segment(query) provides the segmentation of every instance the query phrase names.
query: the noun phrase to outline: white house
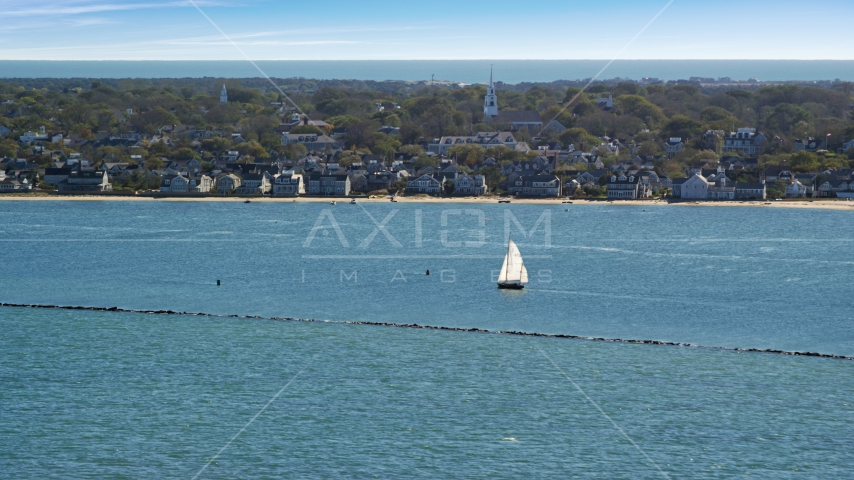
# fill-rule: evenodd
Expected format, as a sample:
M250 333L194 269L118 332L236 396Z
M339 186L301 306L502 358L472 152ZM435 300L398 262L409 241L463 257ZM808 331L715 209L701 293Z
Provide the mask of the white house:
M313 195L346 196L350 194L351 188L350 177L346 174L339 175L335 174L330 174L312 173L309 178L308 194Z
M207 175L203 175L193 178L180 175L166 175L162 177L160 191L170 193L209 193L213 187L214 183L213 179Z
M797 178L793 177L790 184L786 187L785 192L785 198L806 198L807 187L798 181Z
M428 152L439 154L445 154L450 148L460 145L479 145L485 149L498 146L503 146L515 150L518 144L511 132L480 132L475 135L461 136L447 136L432 140L428 146Z
M680 152L684 150L684 144L682 138L676 137L672 137L665 145L665 152L671 157Z
M430 174L424 174L414 179L409 179L406 189L406 193L420 193L435 194L440 193L442 186L441 182Z
M189 180L181 175L164 175L161 179L161 185L160 190L161 192L176 193L188 193L189 189Z
M266 172L262 173L247 173L243 175L241 186L236 188L235 193L245 195L264 195L270 193L272 184L270 174Z
M639 176L631 175L623 175L617 176L613 175L608 178L606 190L608 199L620 199L625 200L643 198L649 197L650 190L649 185L644 183Z
M29 180L23 177L20 178L16 177L6 177L5 173L1 169L0 172L0 193L17 192L23 192L32 191L33 186L29 181Z
M543 197L556 196L560 195L560 181L558 177L554 175L522 175L512 181L508 181L508 193L518 195L537 197Z
M731 132L725 137L724 141L723 152L725 153L737 151L749 156L754 156L763 153L765 146L767 142L767 138L761 133L757 133L756 128L739 128L737 132Z
M698 174L695 174L683 182L679 182L679 187L677 190L677 182L673 181L674 196L684 199L700 199L704 200L708 198L709 183L705 178Z
M613 98L611 94L609 94L608 97L603 97L599 98L598 97L596 101L598 106L602 108L609 109L613 108Z
M273 185L273 195L280 196L297 196L305 194L305 187L302 174L298 174L291 171L288 171L276 176Z
M486 183L484 175L474 175L470 176L466 174L459 174L455 180L454 195L482 195L486 194L488 189Z
M216 186L217 192L224 195L232 193L243 184L241 178L233 174L227 174L221 176L217 179Z
M24 143L31 143L37 141L46 141L50 138L47 133L45 133L43 126L39 133L28 131L21 135L20 141Z

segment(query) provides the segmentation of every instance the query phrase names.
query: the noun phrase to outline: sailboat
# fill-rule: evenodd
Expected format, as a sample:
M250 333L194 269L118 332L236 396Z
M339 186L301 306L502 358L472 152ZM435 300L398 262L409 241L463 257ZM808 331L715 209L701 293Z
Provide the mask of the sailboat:
M510 238L508 241L508 248L498 280L498 289L524 289L524 284L528 283L528 275L520 252L516 244Z

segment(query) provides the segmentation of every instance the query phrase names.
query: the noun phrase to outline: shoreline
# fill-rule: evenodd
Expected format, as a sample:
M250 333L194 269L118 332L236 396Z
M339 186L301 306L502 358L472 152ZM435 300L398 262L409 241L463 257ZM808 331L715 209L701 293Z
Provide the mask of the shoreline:
M494 330L475 328L437 326L399 323L346 320L324 320L290 317L275 317L228 314L215 314L195 312L181 312L169 310L148 310L126 309L118 307L66 306L38 304L0 303L0 308L7 308L107 312L149 315L163 315L201 317L227 319L258 320L283 322L320 323L347 325L355 325L393 328L418 329L500 335L507 335L519 337L532 337L575 340L594 342L615 343L709 349L738 352L771 354L798 357L808 357L850 361L854 361L854 356L837 355L824 353L736 347L713 346L671 341L594 337L579 335L538 333L534 332Z
M854 210L854 202L840 199L765 201L756 200L744 201L689 201L669 203L665 201L650 200L593 200L569 198L549 198L545 199L527 198L510 198L493 196L481 197L435 197L419 196L417 197L396 197L396 203L453 204L498 204L500 200L511 200L507 205L519 204L528 205L556 205L575 206L596 205L658 207L738 207L843 210ZM8 193L0 195L0 201L107 201L190 202L261 203L328 203L333 202L347 204L354 198L360 203L390 203L390 197L378 198L347 197L193 197L169 196L157 197L149 195L144 196L126 195L49 195Z

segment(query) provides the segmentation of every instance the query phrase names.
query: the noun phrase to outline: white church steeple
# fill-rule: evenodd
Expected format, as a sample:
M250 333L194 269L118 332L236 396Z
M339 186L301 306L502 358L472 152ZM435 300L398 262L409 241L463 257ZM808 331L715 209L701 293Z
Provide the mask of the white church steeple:
M228 101L228 97L226 87L224 83L221 91L220 102L223 103L227 103Z
M493 73L491 67L490 76L490 81L484 101L484 120L488 122L494 117L498 115L498 102L497 97L495 94L495 90L493 80Z

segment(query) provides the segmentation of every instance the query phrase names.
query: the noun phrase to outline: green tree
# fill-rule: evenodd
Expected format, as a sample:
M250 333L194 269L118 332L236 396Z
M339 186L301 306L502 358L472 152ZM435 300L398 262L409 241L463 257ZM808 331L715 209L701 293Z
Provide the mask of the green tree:
M307 149L304 145L300 144L291 143L282 147L280 152L285 158L292 159L296 159L301 158L307 154Z
M163 162L160 157L155 156L151 156L146 159L145 164L145 168L149 170L160 170L163 166Z
M425 152L420 146L416 145L404 145L398 149L398 152L404 154L416 157Z
M424 134L421 128L411 123L408 123L401 126L399 134L401 142L406 145L409 144L413 144L417 143Z
M791 132L797 135L797 132L792 132L793 127L800 122L808 123L812 121L812 115L800 106L786 103L775 105L773 112L767 119L767 124L772 128L778 131L787 133Z
M425 153L423 153L418 156L414 162L414 166L416 170L429 166L434 168L438 167L438 159L430 156Z
M447 153L449 157L456 157L458 163L470 166L476 165L482 161L484 153L484 148L479 145L472 145L474 144L467 145L456 145L450 148Z
M503 181L504 177L499 166L492 166L481 168L477 173L484 176L487 186L491 191L496 191L500 182Z
M822 166L817 155L810 152L802 151L797 153L796 153L791 156L789 165L794 171L803 172L817 171Z
M703 131L703 125L699 122L683 115L674 115L666 124L662 130L662 138L668 139L678 137L686 141L691 138L702 133Z

